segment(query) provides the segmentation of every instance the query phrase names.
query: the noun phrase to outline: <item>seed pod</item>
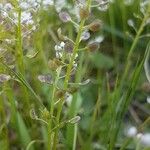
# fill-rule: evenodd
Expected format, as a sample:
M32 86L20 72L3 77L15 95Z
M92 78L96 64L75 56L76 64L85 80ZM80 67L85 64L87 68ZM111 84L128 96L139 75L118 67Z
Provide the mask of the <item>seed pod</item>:
M97 48L98 50L100 46L98 42L94 42L90 44L88 44L87 49L88 51L93 52L97 50Z
M66 92L63 90L60 90L56 91L55 95L56 99L60 99L63 98Z
M57 68L57 64L52 60L50 60L49 59L48 64L49 69L54 70L58 69Z
M76 87L70 87L70 89L69 87L67 91L71 94L75 93L76 91L77 93L78 88Z
M80 19L87 19L88 18L90 13L88 9L86 8L80 8L80 13L79 11Z
M65 41L67 37L66 36L62 34L61 28L60 27L57 31L58 37L60 40L61 41Z
M52 60L56 63L54 64L57 64L58 67L64 64L59 60L60 59L55 58Z
M65 44L64 49L66 52L71 53L73 52L74 45L73 42L69 41L68 40Z
M30 117L33 119L37 119L38 117L36 114L34 109L32 108L30 111Z
M91 32L96 32L97 31L101 28L102 24L103 23L99 20L96 20L89 25L89 30L93 31Z
M75 116L75 117L69 120L68 122L72 124L74 124L80 121L81 117L79 116Z
M145 82L145 83L142 84L141 89L145 92L150 93L150 83Z
M62 63L59 59L55 58L53 60L49 60L48 65L48 67L52 70L58 70L56 69L62 65Z

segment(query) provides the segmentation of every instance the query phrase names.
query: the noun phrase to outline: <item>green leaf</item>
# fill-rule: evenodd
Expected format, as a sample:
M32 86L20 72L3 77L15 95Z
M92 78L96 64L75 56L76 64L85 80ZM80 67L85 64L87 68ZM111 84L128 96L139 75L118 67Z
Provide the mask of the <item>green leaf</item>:
M90 56L91 62L93 63L96 68L105 69L109 69L113 67L114 66L114 62L112 58L109 56L107 56L101 53L97 53L95 54Z
M25 124L23 119L19 113L17 113L18 128L20 136L20 139L22 143L24 146L25 148L31 141L31 140L30 136L28 132L28 130ZM29 149L33 150L33 146L32 148Z

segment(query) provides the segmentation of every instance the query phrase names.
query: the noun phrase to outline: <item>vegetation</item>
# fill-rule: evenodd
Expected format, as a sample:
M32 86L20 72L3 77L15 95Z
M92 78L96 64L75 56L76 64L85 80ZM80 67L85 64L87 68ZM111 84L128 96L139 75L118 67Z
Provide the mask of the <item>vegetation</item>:
M96 150L150 150L150 113L149 109L150 105L150 65L149 61L150 53L150 0L53 0L2 0L0 3L0 146L2 150L17 150L21 149L28 150Z

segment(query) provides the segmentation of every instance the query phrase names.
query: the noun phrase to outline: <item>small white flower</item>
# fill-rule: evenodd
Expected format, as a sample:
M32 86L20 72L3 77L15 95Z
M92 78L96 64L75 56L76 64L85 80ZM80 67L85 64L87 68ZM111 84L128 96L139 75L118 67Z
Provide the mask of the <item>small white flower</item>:
M138 133L136 136L137 139L142 139L140 138L144 135L142 133Z
M54 49L55 47L55 51L59 51L62 50L61 46L57 45L55 45Z
M137 134L137 130L135 126L132 126L127 129L127 133L126 133L128 137L133 137Z
M21 20L22 24L23 22L27 22L31 20L32 18L32 16L30 12L24 12L26 11L22 12L21 16Z
M78 57L78 54L76 54L75 59Z
M73 97L72 94L70 94L67 92L65 96L67 98L65 100L68 106L71 106L72 101Z
M127 22L129 26L134 27L135 25L133 20L131 19L130 18Z
M14 7L10 4L12 3L7 3L4 5L4 9L7 11L9 11Z
M60 45L63 49L65 45L65 43L63 42L61 42Z
M98 9L101 11L106 11L108 8L109 4L109 0L96 0L99 4L99 5Z
M81 40L88 40L90 37L90 33L88 31L84 31L81 36Z
M8 16L7 12L3 11L2 12L2 16L6 18L7 16L8 18Z
M146 133L142 135L140 140L143 145L147 147L148 146L150 146L150 133Z
M11 39L5 39L5 43L6 41L9 45L10 43L11 45L12 41Z
M95 42L101 43L102 41L103 43L104 37L103 35L99 35L101 36L98 36L95 38Z
M43 0L43 5L53 5L53 3L54 5L53 0Z
M148 96L147 99L147 103L149 103L150 105L150 96Z
M30 7L29 3L25 2L21 2L20 5L21 10L22 9L26 9L25 10L30 8Z
M56 54L56 58L62 58L63 54L63 51L65 44L66 43L62 42L59 44L55 45L54 50L55 48Z

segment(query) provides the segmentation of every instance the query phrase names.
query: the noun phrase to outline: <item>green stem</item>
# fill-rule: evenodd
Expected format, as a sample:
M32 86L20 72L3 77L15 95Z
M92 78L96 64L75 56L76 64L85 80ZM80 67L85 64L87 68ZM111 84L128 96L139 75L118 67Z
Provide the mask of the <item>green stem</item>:
M57 88L57 85L61 71L61 67L59 68L58 69L56 75L55 81L53 87L52 95L51 100L50 111L50 115L51 117L49 121L48 128L48 149L47 147L48 150L52 149L52 140L51 138L52 134L51 136L52 122L52 118L54 110L55 97L55 93Z
M113 32L115 29L115 25L116 27L115 22L114 9L114 7L112 3L109 9L109 13L110 27ZM115 33L111 33L112 42L113 48L113 53L116 53L116 38L114 34ZM118 59L116 62L117 65L118 61Z
M135 38L133 42L129 51L125 68L125 70L121 79L120 84L118 88L119 88L119 93L117 97L118 101L117 101L119 104L119 97L121 97L122 90L123 86L126 81L127 76L130 68L131 66L131 60L133 53L134 50L139 40L139 38L144 29L146 20L147 20L149 16L150 4L149 5L149 6L145 15L140 26ZM114 115L113 120L113 121L111 128L113 129L111 129L114 133L112 134L115 134L111 137L110 138L109 150L113 150L116 142L119 130L119 125L120 127L121 120L125 112L125 111L120 112L122 113L118 112L120 113ZM125 101L130 101L130 100L133 95L133 90L134 92L133 88L130 92L129 90L126 92L129 92L129 96L128 98L127 96ZM129 104L129 102L125 104L127 107ZM117 116L117 115L119 115L119 120ZM115 122L114 121L116 121L116 119L119 121ZM137 67L136 70L138 70ZM124 110L124 105L123 107ZM134 76L134 73L133 74Z
M77 37L75 44L75 47L74 47L72 56L69 64L67 68L67 71L64 83L64 89L66 90L68 86L68 84L70 77L71 72L73 65L73 63L75 59L75 57L77 53L79 45L82 32L82 29L84 25L85 20L81 20L81 21ZM62 99L58 107L58 110L56 118L56 123L59 124L60 117L64 101L64 99ZM58 128L55 132L54 139L54 150L56 149L57 140Z
M25 74L24 65L23 61L23 57L22 42L22 34L21 30L22 32L21 21L21 9L18 8L18 19L17 34L17 42L16 57L17 61L18 69L24 76Z
M75 149L76 145L74 145L77 137L76 135L77 133L76 134L77 130L77 126L78 126L77 124L73 125L68 124L67 126L67 130L66 143L68 148L72 147L72 144ZM85 56L84 52L81 52L80 60L76 74L75 79L75 83L80 83L82 79L83 74L82 70L83 72L82 67L83 69L83 63ZM74 94L73 93L73 98L71 104L71 105L68 111L68 116L69 118L73 118L76 114L77 113L76 109L77 103L78 94L79 96L78 92Z
M92 140L94 135L93 133L94 127L95 120L96 122L97 115L100 111L101 107L101 85L99 85L98 90L98 96L97 100L93 113L91 120L90 129L90 135L89 140L92 144ZM98 71L98 78L99 84L101 84L100 81L100 74Z
M78 50L79 46L82 33L83 29L84 29L85 19L81 19L81 22L80 23L78 32L74 47L73 52L69 65L68 65L65 79L64 84L64 89L65 91L68 87L68 85L70 78L71 72L73 65L76 55L78 52ZM60 118L61 113L64 101L64 98L63 98L60 103L58 107L58 110L56 118L56 124L59 124ZM58 130L59 129L55 130L54 139L54 146L53 150L56 150L57 141L58 137ZM88 0L87 3L87 7L89 10L90 12L91 0Z
M17 36L16 51L16 55L17 67L20 73L25 77L25 69L23 60L23 56L22 41L22 32L21 17L21 9L19 8L17 8L18 14L18 19L17 32ZM24 95L25 100L25 104L28 109L30 108L28 93L26 88L25 87L21 87L23 88L21 89L25 96Z
M3 125L3 129L1 134L3 135L1 135L4 140L5 145L4 143L4 149L9 150L9 142L8 135L7 120L7 116L6 115L4 101L3 102L4 98L1 93L0 98L0 107L1 117L0 115Z
M146 15L145 15L143 20L138 31L134 40L129 51L128 58L127 56L127 61L124 74L123 73L122 81L125 81L125 79L130 68L131 64L131 58L133 54L133 52L139 40L140 36L144 29L145 23L149 16L148 10Z

